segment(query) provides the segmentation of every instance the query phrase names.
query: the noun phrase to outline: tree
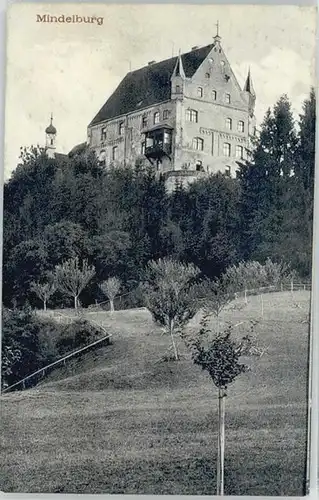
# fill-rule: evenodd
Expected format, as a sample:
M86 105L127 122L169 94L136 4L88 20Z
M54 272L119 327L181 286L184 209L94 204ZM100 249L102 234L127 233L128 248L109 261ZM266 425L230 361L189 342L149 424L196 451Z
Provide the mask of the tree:
M116 296L119 292L121 285L121 283L119 279L115 277L111 277L101 284L100 286L104 294L109 298L110 304L110 311L114 313L114 300Z
M210 314L206 314L201 321L201 326L197 335L186 338L186 342L191 351L193 362L207 371L218 390L218 446L217 469L217 495L224 495L224 461L225 439L225 399L227 395L228 386L241 374L250 369L247 365L241 362L241 356L252 355L252 338L248 335L244 336L241 340L235 340L231 337L233 327L231 326L224 331L217 333L211 331L209 325Z
M32 282L30 286L31 291L35 293L38 297L39 299L43 301L43 308L45 311L47 307L47 303L51 296L55 293L56 289L55 283L53 282L39 283L41 282Z
M89 266L87 260L83 260L82 265L80 265L79 258L75 257L66 261L62 264L56 266L54 276L56 285L59 290L74 298L74 308L77 309L78 305L78 299L80 294L95 275L95 269L93 266Z
M177 345L175 339L176 330L184 326L196 313L199 307L198 297L196 293L197 288L196 281L201 271L192 264L188 264L176 261L169 258L164 258L157 261L152 261L148 264L146 272L146 281L143 286L144 295L146 306L152 314L153 318L165 328L170 336L175 360L179 360L179 354Z
M283 229L284 211L287 201L287 196L291 187L291 180L296 166L297 136L290 103L285 94L278 100L273 109L267 111L253 150L248 161L240 165L239 174L241 193L241 226L240 231L241 237L241 255L245 260L252 259L264 260L268 257L278 258L281 254L278 248L278 238L281 234Z
M17 309L12 310L4 309L2 321L2 343L3 347L1 359L2 387L6 387L22 379L37 369L41 361L39 335L41 328L39 321L29 308L25 308L21 310Z
M210 311L216 318L217 322L217 332L219 335L220 327L220 315L223 309L229 304L233 297L233 293L227 288L223 284L221 280L217 279L212 282L210 280L203 284L203 296L205 296L204 303L204 309L209 315Z

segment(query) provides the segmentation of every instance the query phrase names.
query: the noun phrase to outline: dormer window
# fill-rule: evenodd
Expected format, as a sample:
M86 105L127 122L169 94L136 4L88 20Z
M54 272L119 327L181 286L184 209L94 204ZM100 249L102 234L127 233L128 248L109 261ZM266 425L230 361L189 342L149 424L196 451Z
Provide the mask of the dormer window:
M154 113L153 122L155 124L159 123L160 121L160 114L158 111Z
M175 91L177 94L181 92L181 88L180 85L176 85L175 90Z
M165 120L169 118L169 114L170 114L169 110L165 109L163 112L163 119Z
M226 93L225 96L225 102L228 104L232 103L231 102L231 95L228 93Z
M226 118L225 122L226 128L226 129L231 130L232 128L232 119L230 118Z
M123 135L124 133L124 123L123 121L119 123L119 127L118 129L119 135Z
M210 74L208 71L205 75L205 76L208 80L210 78Z
M199 97L203 97L203 89L202 87L198 87L197 90L197 96Z
M212 92L212 100L216 101L217 97L217 92L218 91L214 90Z

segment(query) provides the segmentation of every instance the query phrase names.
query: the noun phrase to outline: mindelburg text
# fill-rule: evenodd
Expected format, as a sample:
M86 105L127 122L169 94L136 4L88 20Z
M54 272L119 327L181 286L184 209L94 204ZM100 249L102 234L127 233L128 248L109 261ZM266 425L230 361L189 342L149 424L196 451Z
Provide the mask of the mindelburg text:
M36 18L36 22L47 23L75 23L79 24L83 23L92 24L96 23L99 26L103 25L104 17L88 16L83 16L75 15L67 16L63 14L58 16L50 15L46 14L42 15L37 14Z

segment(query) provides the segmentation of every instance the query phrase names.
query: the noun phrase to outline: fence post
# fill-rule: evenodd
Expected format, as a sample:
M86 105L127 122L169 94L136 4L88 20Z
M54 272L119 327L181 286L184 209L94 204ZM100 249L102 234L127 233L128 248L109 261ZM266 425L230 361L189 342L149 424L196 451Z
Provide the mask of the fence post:
M293 292L294 288L293 284L294 285L293 283L293 278L291 281L291 292Z
M262 294L260 295L261 301L261 315L263 318L264 314L264 307L263 300L263 296Z
M244 293L245 303L247 304L248 303L247 298L247 290L245 289Z
M306 285L304 283L303 288L305 292L306 289Z
M281 292L283 292L283 283L281 283Z

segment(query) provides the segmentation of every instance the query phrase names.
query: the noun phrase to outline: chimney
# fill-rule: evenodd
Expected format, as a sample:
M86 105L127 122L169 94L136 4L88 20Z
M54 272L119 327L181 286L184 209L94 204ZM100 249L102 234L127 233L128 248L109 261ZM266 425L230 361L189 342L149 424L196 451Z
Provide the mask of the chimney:
M152 65L157 61L153 60L149 62L148 61L148 66Z
M191 49L192 51L198 49L198 46L193 46Z

